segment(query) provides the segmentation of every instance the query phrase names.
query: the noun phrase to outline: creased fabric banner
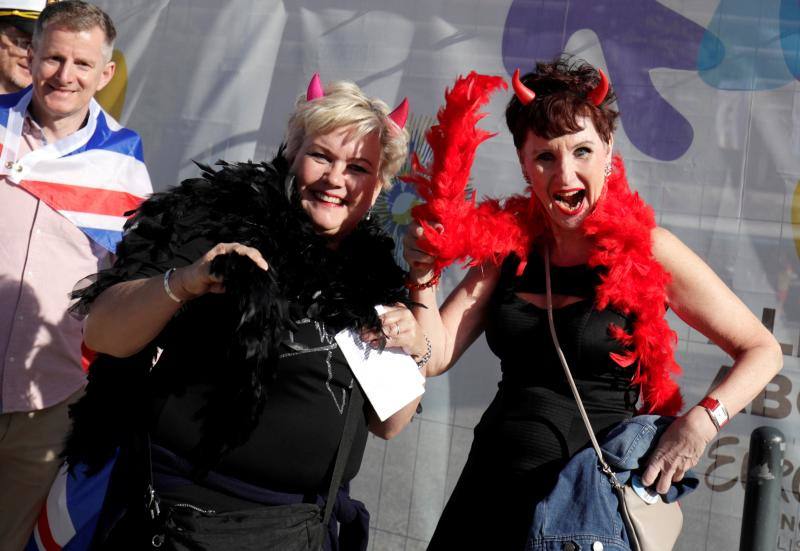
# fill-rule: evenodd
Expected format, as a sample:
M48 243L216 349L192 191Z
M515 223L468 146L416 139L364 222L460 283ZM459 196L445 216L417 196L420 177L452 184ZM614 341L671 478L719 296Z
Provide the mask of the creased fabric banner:
M569 51L604 69L617 90L622 117L615 144L627 163L630 182L655 208L659 223L679 236L721 276L779 339L784 351L785 369L712 443L698 467L703 486L684 503L685 527L678 549L738 549L749 433L758 426L771 425L783 431L787 443L777 550L800 550L800 444L797 439L800 401L800 89L800 4L795 0L529 0L395 1L152 0L100 1L120 30L114 58L123 70L99 100L110 113L143 136L146 162L156 190L198 174L192 161L267 159L280 143L289 111L315 71L323 80L350 79L393 106L406 95L411 103L412 146L423 162L431 155L422 137L456 76L472 70L509 77L515 68L530 69L535 61ZM393 442L370 440L353 492L373 511L373 546L383 549L423 549L466 458L473 427L495 391L499 364L480 340L448 375L428 382L424 414ZM497 94L481 127L499 134L479 148L470 185L480 195L502 196L521 191L524 184L502 113L509 95ZM672 316L680 337L678 360L686 369L681 384L687 405L697 403L732 364L722 351ZM392 235L402 236L417 198L408 186L399 182L379 200L378 210ZM445 274L445 291L463 275L453 268Z

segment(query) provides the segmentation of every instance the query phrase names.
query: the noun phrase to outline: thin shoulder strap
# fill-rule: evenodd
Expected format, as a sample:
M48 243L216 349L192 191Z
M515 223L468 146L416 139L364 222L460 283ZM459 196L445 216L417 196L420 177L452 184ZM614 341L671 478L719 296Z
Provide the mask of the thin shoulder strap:
M323 524L327 525L331 516L346 465L350 455L360 415L363 409L364 398L358 383L354 378L349 403L346 407L346 417L341 439L339 445L327 497L323 520Z

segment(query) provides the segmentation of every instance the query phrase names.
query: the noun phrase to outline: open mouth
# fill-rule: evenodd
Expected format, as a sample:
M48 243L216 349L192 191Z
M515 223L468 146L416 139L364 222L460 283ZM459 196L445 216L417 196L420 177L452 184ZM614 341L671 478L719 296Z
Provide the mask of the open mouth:
M586 194L586 190L583 189L579 190L572 190L553 194L554 202L563 210L567 212L573 212L580 209Z

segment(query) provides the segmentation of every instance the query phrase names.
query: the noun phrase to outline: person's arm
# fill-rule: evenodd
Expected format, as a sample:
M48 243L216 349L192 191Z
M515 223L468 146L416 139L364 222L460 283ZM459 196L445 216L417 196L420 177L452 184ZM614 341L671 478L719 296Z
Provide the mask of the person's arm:
M384 334L365 332L361 337L377 344L381 338L385 338L387 346L401 347L417 360L427 353L428 343L430 343L430 356L421 369L423 376L427 377L439 375L447 371L483 331L485 311L500 270L494 266L472 268L439 310L436 300L435 285L422 288L412 286L409 299L416 304L409 310L403 306L382 316ZM409 279L411 283L423 284L433 278L432 263L434 259L417 248L417 240L422 234L421 227L415 222L409 229L404 239L404 254L410 266ZM374 414L370 424L370 431L383 438L390 439L406 426L413 416L419 403L419 397L382 423ZM399 320L400 336L394 336L395 320Z
M667 230L656 228L653 233L653 255L671 275L671 281L667 288L669 305L679 317L723 349L734 361L733 366L726 378L711 392L711 396L721 402L731 417L741 410L767 385L782 366L783 359L780 347L774 337L741 301L698 256ZM642 478L646 486L657 482L658 493L666 493L672 481L681 480L685 471L697 464L706 447L718 431L705 409L695 405L672 424L660 439Z
M427 361L426 357L428 346L425 334L408 308L402 304L384 305L385 311L380 316L382 331L365 330L361 334L361 338L375 348L383 347L400 349L411 356L418 364L422 376L426 376ZM375 412L371 410L369 422L369 430L374 434L385 439L390 439L397 435L410 421L414 414L421 399L421 395L410 402L397 412L382 422Z
M92 304L84 325L84 342L92 350L118 357L128 357L140 351L159 334L184 302L208 293L224 293L224 287L220 278L209 273L211 261L218 255L233 253L249 257L264 270L268 269L267 263L256 249L236 243L222 243L215 246L199 259L190 265L175 269L168 281L169 289L179 302L169 296L164 285L164 275L118 283L102 292Z
M426 371L429 376L436 376L446 372L483 331L487 306L499 276L499 268L492 263L472 268L448 297L440 309L436 299L436 285L424 287L425 283L430 282L434 275L432 268L433 258L422 251L417 242L422 235L422 228L415 222L409 229L404 239L404 255L410 267L409 281L418 285L412 287L410 299L421 306L412 307L413 313L432 343L433 352Z
M384 333L380 335L370 332L364 333L361 338L377 343L383 337L387 347L399 347L418 361L426 354L430 343L430 356L420 369L424 377L439 375L448 370L483 331L483 320L487 303L496 282L498 271L497 267L489 267L484 270L479 267L471 270L449 297L440 311L436 304L435 291L431 288L411 292L411 300L427 306L413 306L411 310L403 306L386 313L382 318ZM370 431L387 440L401 431L413 417L421 398L417 398L382 423L376 416L370 422ZM399 335L395 332L399 326Z

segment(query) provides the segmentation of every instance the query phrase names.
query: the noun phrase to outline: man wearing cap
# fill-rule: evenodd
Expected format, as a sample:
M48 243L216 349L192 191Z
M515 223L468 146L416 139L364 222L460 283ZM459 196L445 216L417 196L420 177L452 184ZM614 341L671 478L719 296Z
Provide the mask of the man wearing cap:
M0 94L14 93L30 85L31 78L28 66L27 51L30 44L36 20L46 4L46 0L0 0Z
M122 231L125 215L152 191L138 134L119 125L92 97L109 82L115 71L111 57L116 30L110 18L99 8L78 0L69 0L47 5L37 21L28 55L32 85L15 93L0 96L0 318L0 549L14 551L24 547L60 464L58 457L68 428L68 405L80 397L85 381L81 352L81 323L68 314L69 293L80 279L106 266Z

